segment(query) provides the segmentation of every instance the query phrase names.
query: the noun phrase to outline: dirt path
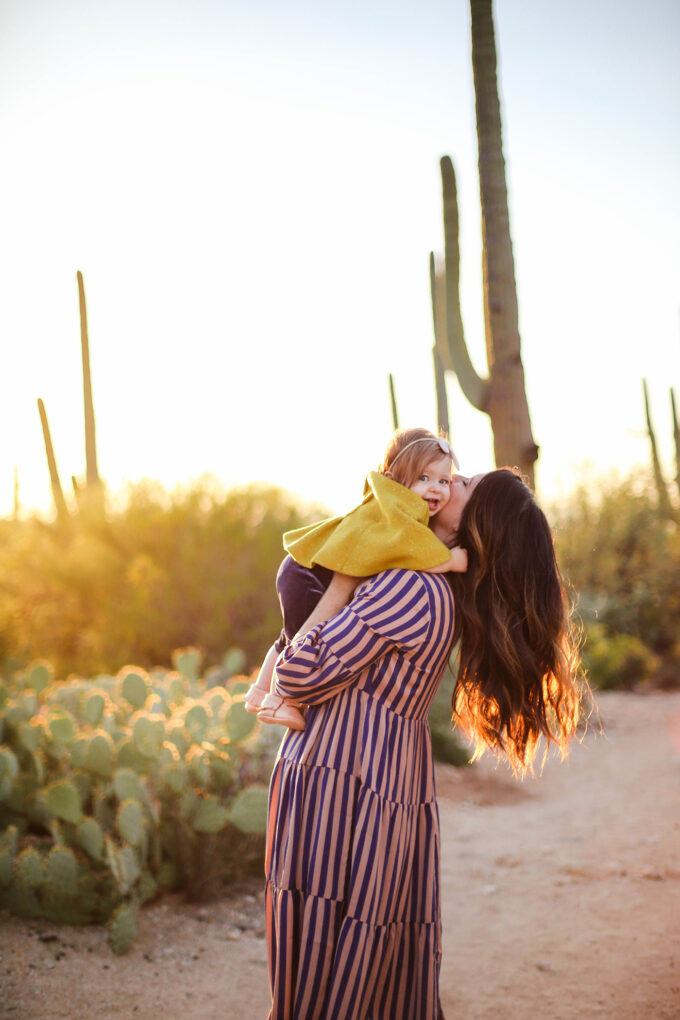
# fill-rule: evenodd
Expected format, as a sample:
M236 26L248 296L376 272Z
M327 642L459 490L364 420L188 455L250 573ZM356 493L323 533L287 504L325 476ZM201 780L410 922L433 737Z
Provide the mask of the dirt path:
M504 1019L581 1020L593 1017L617 1020L668 1020L680 1018L680 694L611 694L597 698L605 736L590 733L565 764L551 759L541 778L520 784L485 760L467 773L438 766L438 788L442 833L443 928L442 1002L448 1020L479 1020L497 1015ZM205 907L185 906L174 896L143 911L140 935L129 955L118 959L108 950L103 929L62 928L0 915L0 1017L28 1020L134 1017L140 1020L265 1020L269 1004L260 885L242 889L234 900Z

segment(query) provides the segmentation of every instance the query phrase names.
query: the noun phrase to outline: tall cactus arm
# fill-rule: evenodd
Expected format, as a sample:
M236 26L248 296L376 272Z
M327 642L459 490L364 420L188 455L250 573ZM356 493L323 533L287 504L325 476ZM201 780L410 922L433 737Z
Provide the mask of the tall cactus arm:
M489 369L492 374L495 360L519 358L520 344L515 268L510 229L505 164L503 153L501 117L497 78L497 59L493 19L492 0L471 0L472 57L478 142L478 162L482 219L483 257L483 275L486 333Z
M388 377L390 397L393 428L396 431L399 427L398 413L393 375L389 373Z
M452 367L458 378L462 391L470 403L480 411L487 411L489 382L479 376L471 362L464 336L460 304L459 281L460 254L459 243L459 221L456 183L454 169L450 157L444 156L441 161L444 215L446 316L446 346ZM434 260L431 256L431 275L434 275Z
M38 407L42 428L50 477L52 492L58 519L62 521L69 519L69 515L59 477L47 418L44 403L41 398L37 398Z
M450 437L449 416L444 370L436 343L432 349L435 385L436 401L437 426L440 434Z
M442 331L445 321L445 304L440 300L442 288L438 286L434 254L430 252L430 268L431 298L434 336L435 343L432 349L435 385L437 423L438 429L449 437L449 418L444 366L439 346L442 341Z
M675 480L680 492L680 426L678 421L678 417L674 391L671 387L670 393L673 427L673 432L675 451L675 457L676 471Z
M86 478L87 486L95 488L99 486L99 477L97 463L94 410L93 403L90 365L89 344L84 286L82 273L78 270L77 275L79 298L83 380L86 460Z
M646 422L650 445L655 483L657 491L659 512L665 518L673 521L674 515L660 463L655 433L651 419L647 383L644 378L642 381Z

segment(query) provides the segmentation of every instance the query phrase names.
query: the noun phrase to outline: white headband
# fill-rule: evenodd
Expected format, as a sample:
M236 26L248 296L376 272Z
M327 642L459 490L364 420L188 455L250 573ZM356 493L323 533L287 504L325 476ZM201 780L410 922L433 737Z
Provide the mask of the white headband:
M390 471L397 459L410 447L417 443L424 442L437 442L440 448L445 454L450 456L457 470L461 470L458 461L448 441L442 438L431 436L414 439L404 446L394 458L389 465Z

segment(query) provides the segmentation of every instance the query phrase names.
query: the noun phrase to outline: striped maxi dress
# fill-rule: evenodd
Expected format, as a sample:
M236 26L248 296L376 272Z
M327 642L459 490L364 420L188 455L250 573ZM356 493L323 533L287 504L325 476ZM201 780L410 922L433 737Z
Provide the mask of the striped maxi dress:
M362 584L347 609L290 645L276 663L276 691L308 705L305 731L286 731L270 778L265 897L270 985L273 999L269 1020L436 1020L440 1013L438 984L441 955L441 928L439 883L440 841L428 714L452 646L453 598L447 581L440 575L390 569Z

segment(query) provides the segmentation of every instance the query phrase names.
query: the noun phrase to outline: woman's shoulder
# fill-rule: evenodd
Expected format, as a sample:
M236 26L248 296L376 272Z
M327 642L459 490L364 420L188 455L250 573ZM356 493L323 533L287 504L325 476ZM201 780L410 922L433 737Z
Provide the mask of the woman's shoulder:
M424 596L436 602L447 601L452 601L453 597L450 585L444 575L402 568L393 568L379 572L361 586L374 597L381 595L393 595L399 593L406 593Z

